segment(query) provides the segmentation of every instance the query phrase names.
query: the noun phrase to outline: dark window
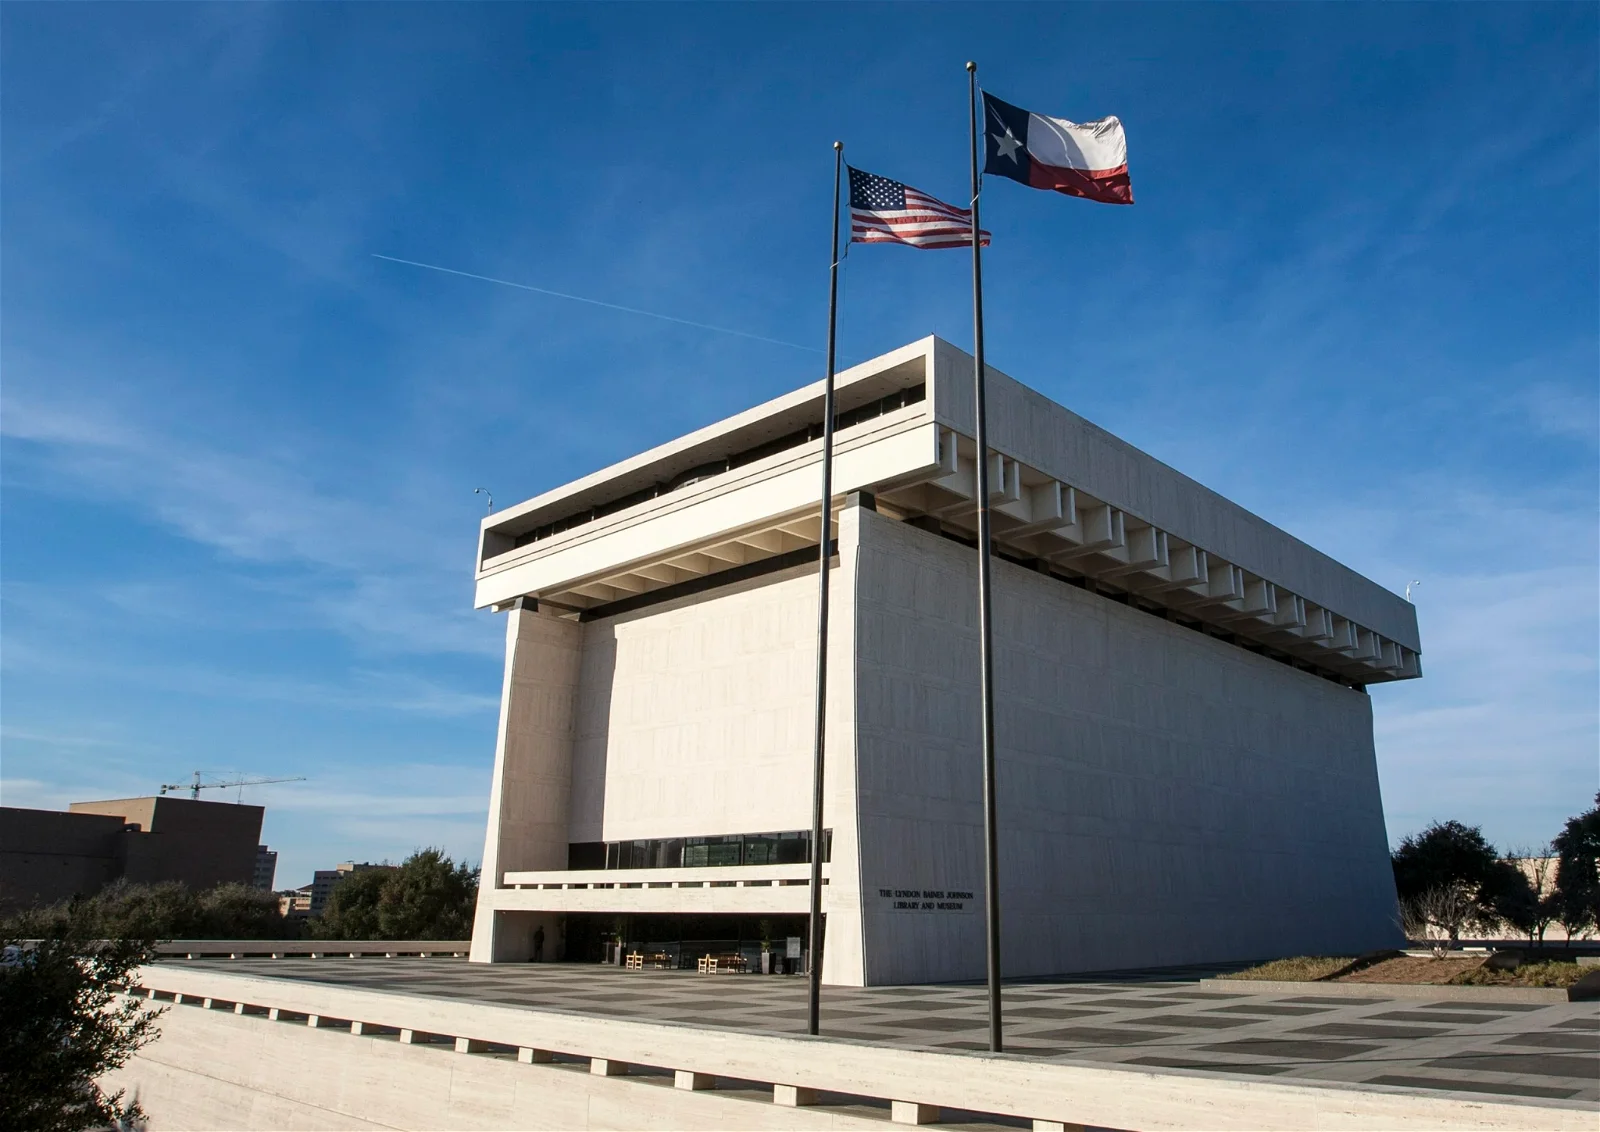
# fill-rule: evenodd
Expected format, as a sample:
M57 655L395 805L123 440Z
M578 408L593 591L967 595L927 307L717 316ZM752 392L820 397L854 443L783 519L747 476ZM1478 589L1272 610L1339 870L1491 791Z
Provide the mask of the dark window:
M822 434L822 419L815 424L751 448L689 470L672 479L551 522L512 537L514 546L520 547L596 520L709 477L718 475L819 438ZM899 390L866 405L838 414L835 418L835 429L841 430L925 400L926 385L919 385L908 389Z
M727 866L736 866L741 864L741 837L737 835L707 839L707 865L716 867Z
M809 832L802 833L784 833L778 835L775 843L776 863L788 864L809 862Z
M620 867L637 869L654 867L652 844L649 840L635 840L624 844L622 857L624 864Z
M778 863L776 848L778 841L776 835L758 834L744 837L743 854L743 865L762 865Z
M602 842L569 844L569 861L568 868L576 870L601 869L606 868L606 845Z
M797 864L809 862L810 831L785 831L683 838L671 838L599 843L573 843L569 845L569 869L615 869L725 867L773 864ZM823 861L831 860L831 833L824 831Z
M655 867L667 868L680 867L682 863L684 848L684 839L664 839L656 842L657 850Z

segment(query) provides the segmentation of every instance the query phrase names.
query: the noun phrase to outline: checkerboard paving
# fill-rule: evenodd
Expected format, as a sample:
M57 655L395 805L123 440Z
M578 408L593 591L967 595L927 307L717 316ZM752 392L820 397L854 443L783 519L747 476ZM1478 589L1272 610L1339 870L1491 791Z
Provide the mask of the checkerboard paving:
M1357 998L1216 991L1197 984L1215 969L1169 969L1048 982L1008 983L1004 996L1006 1052L1027 1057L1352 1083L1484 1097L1558 1099L1600 1106L1600 1004L1473 1002ZM532 1008L765 1033L804 1033L806 988L801 978L639 971L580 964L477 965L454 959L301 959L174 960L250 974ZM823 988L822 1036L903 1047L954 1050L987 1050L986 994L981 986Z

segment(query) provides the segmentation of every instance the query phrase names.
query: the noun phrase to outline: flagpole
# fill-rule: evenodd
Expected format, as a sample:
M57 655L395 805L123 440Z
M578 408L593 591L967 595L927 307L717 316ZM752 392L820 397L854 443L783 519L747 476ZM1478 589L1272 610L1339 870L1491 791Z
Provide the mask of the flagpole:
M810 852L809 959L808 982L808 1035L819 1034L823 939L821 899L822 885L823 812L829 597L829 563L831 555L832 466L835 410L835 361L842 142L834 142L835 164L824 408L819 553L819 596L812 818Z
M990 1051L1003 1051L1000 955L1000 916L996 819L994 717L991 597L991 536L985 384L985 369L979 204L980 182L976 63L970 61L965 65L969 75L969 101L971 177L971 226L974 320L976 483L980 658L980 701L982 721L986 951Z

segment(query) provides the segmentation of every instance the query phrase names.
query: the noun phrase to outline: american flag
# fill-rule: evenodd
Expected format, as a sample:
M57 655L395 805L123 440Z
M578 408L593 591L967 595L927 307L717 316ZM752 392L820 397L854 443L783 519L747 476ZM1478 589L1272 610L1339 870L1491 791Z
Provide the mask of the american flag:
M894 180L850 167L851 242L876 242L899 243L921 248L953 248L970 246L971 211L950 205ZM990 232L980 231L981 245L990 244Z

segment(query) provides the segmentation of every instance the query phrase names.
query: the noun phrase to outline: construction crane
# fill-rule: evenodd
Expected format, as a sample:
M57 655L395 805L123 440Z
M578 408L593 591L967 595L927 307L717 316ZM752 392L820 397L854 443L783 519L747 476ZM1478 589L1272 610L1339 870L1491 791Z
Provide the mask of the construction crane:
M242 797L242 787L274 783L305 781L305 776L270 778L244 778L228 781L205 783L201 781L201 771L195 770L192 783L182 784L162 784L159 790L160 795L165 795L172 791L189 789L192 799L198 800L200 790L204 789L240 787Z

